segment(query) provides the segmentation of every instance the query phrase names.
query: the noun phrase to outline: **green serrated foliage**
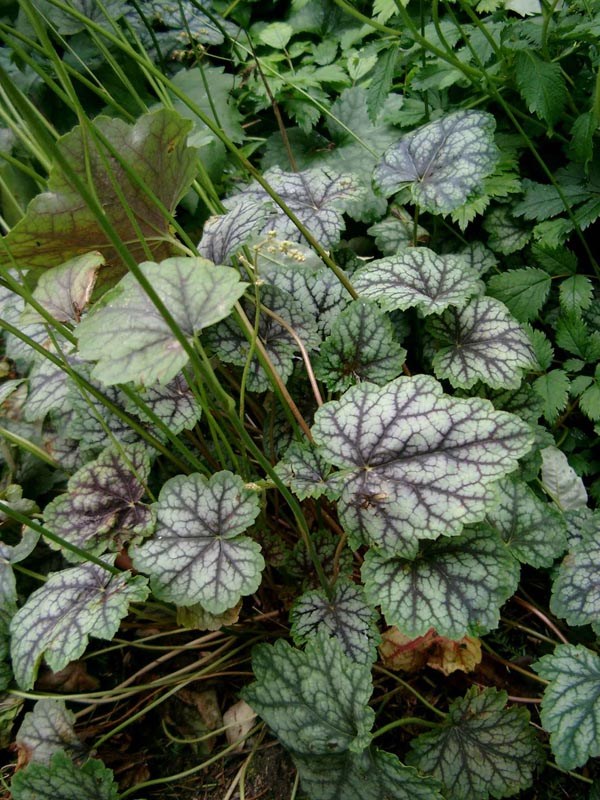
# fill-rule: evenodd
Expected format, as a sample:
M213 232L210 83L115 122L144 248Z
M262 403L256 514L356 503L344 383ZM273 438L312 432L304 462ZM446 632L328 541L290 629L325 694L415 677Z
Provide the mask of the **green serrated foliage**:
M540 676L550 682L544 693L542 701L541 718L544 729L550 733L550 742L557 764L564 769L572 769L584 765L590 757L600 756L600 657L582 645L561 644L556 647L553 653L542 657L533 667Z
M241 597L253 593L259 586L264 563L260 546L250 538L241 534L252 525L259 512L257 495L246 488L241 478L225 470L214 474L209 480L199 474L174 476L164 484L155 507L157 518L155 533L152 539L130 550L135 569L149 574L153 593L158 597L181 606L201 605L212 614L220 614L235 605Z
M316 377L325 382L330 391L344 391L355 383L365 380L382 385L400 374L407 354L405 349L396 341L393 325L387 316L371 302L359 299L350 304L333 323L330 335L321 345L319 354L314 363Z
M477 635L497 627L499 618L499 609L517 588L520 572L518 563L507 551L496 532L483 528L466 531L459 537L441 538L437 542L424 544L415 560L399 558L388 560L374 549L368 550L362 569L362 576L369 601L374 605L381 607L387 623L397 627L411 639L424 635L433 627L440 635L457 640L468 634Z
M598 586L598 560L600 556L600 520L593 516L586 527L586 534L579 543L573 545L560 566L553 584L550 605L551 612L566 620L569 625L581 625L592 624L596 632L600 631L600 594Z
M593 362L600 359L600 331L590 329L583 319L576 313L569 313L565 312L559 318L556 324L556 341L557 345L577 357L589 362Z
M91 252L76 257L57 267L42 274L33 293L34 298L55 320L65 323L77 324L80 320L83 312L89 304L99 270L105 262L104 256L98 252ZM37 311L27 306L22 317L23 322L39 322L41 318Z
M367 106L370 119L375 123L380 112L384 105L392 86L398 53L398 45L393 45L384 51L379 57L372 73L367 95Z
M375 300L387 311L416 307L425 315L438 313L450 306L463 306L468 298L480 290L479 272L474 269L463 256L457 254L439 255L424 247L406 249L390 257L373 261L358 270L352 277L354 287L363 297Z
M66 492L60 495L44 508L44 522L49 529L70 543L95 555L100 555L109 550L118 552L126 545L148 536L154 527L154 516L151 508L142 502L150 469L150 457L146 448L141 444L105 450L93 461L86 464L70 478ZM72 554L65 550L66 558L72 558Z
M593 297L593 287L589 278L582 275L574 275L561 282L559 290L559 297L561 306L568 312L572 312L583 311L590 307Z
M64 752L58 751L52 758L49 764L31 763L23 770L16 773L11 783L12 800L54 800L58 797L65 800L119 800L118 788L113 779L113 772L97 759L90 759L80 766L75 765Z
M317 168L296 172L284 172L277 166L264 173L264 178L323 247L329 247L337 243L344 225L343 213L352 201L360 199L363 193L357 180L350 174L342 175L324 168ZM302 241L302 235L286 214L278 206L273 209L265 228L265 232L275 230L278 236L295 241ZM270 197L262 187L256 184L251 185L227 201L229 207L237 206L245 209L247 205L260 206L271 202Z
M64 700L44 698L35 703L33 710L25 715L15 738L16 743L21 751L27 754L28 762L49 764L54 753L61 750L74 758L85 751L74 729L75 721L75 715L67 709Z
M546 300L550 289L551 278L545 271L535 268L525 268L506 271L491 277L487 285L487 293L504 303L512 314L518 321L523 322L533 319L538 315Z
M107 385L132 381L148 384L156 382L167 383L188 363L189 356L167 322L132 274L128 274L94 307L77 329L80 356L86 360L97 361L92 373L93 377ZM146 262L140 265L140 269L175 321L182 335L189 341L203 328L212 325L228 316L234 304L242 295L247 285L241 282L238 271L230 267L216 266L203 258L173 257L160 263Z
M301 783L310 800L390 800L441 800L438 782L432 778L424 776L411 767L403 765L396 755L372 748L359 755L350 753L321 756L293 756L301 778Z
M598 115L595 110L585 112L579 115L576 119L571 129L571 140L569 148L569 153L573 160L582 164L586 170L593 157L594 143L594 135L598 127Z
M370 732L376 715L368 705L372 689L370 663L355 663L346 656L339 641L322 631L309 640L304 651L298 650L281 640L272 645L260 644L253 649L252 666L257 681L242 690L242 696L267 723L284 746L295 754L307 756L326 756L348 752L361 753L370 743L372 737Z
M465 696L452 702L446 720L435 730L421 735L412 741L408 762L441 781L445 798L449 800L485 800L489 797L499 798L511 796L532 784L535 769L541 764L541 750L533 730L529 724L529 713L525 708L506 707L507 693L491 688L481 691L473 686Z
M544 405L543 414L547 421L551 423L555 422L559 414L565 409L568 399L570 381L566 373L563 370L557 369L549 372L535 379L532 385L534 390L542 400Z
M410 186L413 203L423 209L435 213L449 213L463 204L473 192L479 188L483 179L492 172L497 162L498 152L494 140L495 120L490 114L476 111L460 111L447 115L408 134L386 151L374 174L374 180L386 197Z
M525 483L513 477L498 481L497 488L499 503L486 514L486 522L498 532L512 554L521 562L537 567L549 567L567 548L566 523L563 516L552 506L538 498Z
M113 638L131 602L142 602L148 595L147 580L141 576L132 577L127 571L116 576L96 564L88 563L50 574L45 584L31 594L11 621L11 656L15 678L22 690L32 689L42 657L55 673L84 652L90 635L109 640Z
M427 328L435 343L436 351L432 361L436 377L448 379L453 386L468 389L479 380L493 388L518 388L522 379L522 371L534 365L534 355L526 333L512 317L504 304L495 298L478 297L459 310L449 308L441 317L429 321Z
M410 558L416 555L419 539L457 534L464 524L481 520L494 495L488 485L510 471L530 447L529 427L515 416L494 410L489 402L479 398L459 399L444 395L440 384L429 376L421 375L411 378L401 377L383 387L367 383L349 389L340 400L326 403L317 411L312 432L321 456L340 470L329 479L332 486L342 490L338 507L342 522L354 550L360 543L376 545L389 556L398 554Z
M590 379L589 383L579 397L579 407L588 418L594 421L600 420L600 365L597 365L595 370L594 377Z
M134 171L148 191L143 191L138 184L129 178L125 170L103 145L98 145L79 126L57 142L63 156L85 184L89 179L109 223L116 231L135 260L139 262L145 258L149 247L155 259L169 256L172 247L168 216L151 199L149 192L153 193L168 213L173 213L177 203L191 184L195 174L195 151L185 143L191 124L172 111L162 110L141 116L132 127L118 118L98 117L94 123L95 129L105 137L129 169ZM5 242L14 259L23 266L46 268L63 264L67 259L95 250L100 251L110 265L122 274L124 267L96 216L59 168L52 169L47 185L48 191L39 195L29 204L25 217L12 229ZM114 186L118 186L133 219L127 215Z
M275 469L278 475L293 491L302 500L311 497L319 497L323 494L331 500L337 499L338 493L328 485L327 479L331 471L331 467L315 448L309 445L293 442L287 450L283 459L276 465Z
M551 125L557 121L561 114L567 99L567 90L560 64L543 60L531 50L518 50L515 56L515 74L517 86L530 111L536 114Z
M377 615L371 606L367 604L363 588L349 581L338 579L330 598L320 589L306 592L299 597L290 611L291 634L296 644L303 645L321 631L330 636L335 636L341 644L344 652L354 663L372 663L376 657L376 646L379 640L379 636L376 625Z
M542 487L558 507L563 511L577 510L586 506L588 498L586 490L582 480L570 465L566 455L555 446L545 447L541 452L542 463L541 476Z

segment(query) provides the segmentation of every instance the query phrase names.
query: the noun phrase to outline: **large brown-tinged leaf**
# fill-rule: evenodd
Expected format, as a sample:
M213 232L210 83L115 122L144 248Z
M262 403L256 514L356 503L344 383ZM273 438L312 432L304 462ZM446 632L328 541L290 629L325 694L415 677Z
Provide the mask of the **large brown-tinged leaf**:
M159 260L171 254L174 240L169 231L169 217L194 178L195 150L185 145L191 123L172 111L163 109L143 116L132 126L118 119L99 117L94 122L95 129L107 140L130 170L134 172L146 189L155 195L169 214L164 213L152 200L141 186L128 177L127 172L105 146L96 144L79 126L59 139L57 145L62 154L82 181L94 192L106 215L106 219L116 230L137 263L145 260L148 255L140 241L136 226L155 259ZM15 261L24 268L34 267L45 268L56 266L75 256L94 250L100 251L109 265L123 271L121 261L97 219L67 175L56 164L50 174L47 191L36 196L29 205L25 216L6 237L6 243ZM135 226L123 207L117 188L133 217Z

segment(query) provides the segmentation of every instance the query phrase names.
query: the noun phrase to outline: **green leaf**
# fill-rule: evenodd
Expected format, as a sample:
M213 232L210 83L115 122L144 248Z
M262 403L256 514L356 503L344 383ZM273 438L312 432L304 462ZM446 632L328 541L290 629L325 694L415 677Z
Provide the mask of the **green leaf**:
M114 445L115 441L125 445L139 442L139 435L124 421L103 404L101 400L83 392L74 382L69 382L67 401L70 410L67 419L65 432L68 437L77 441L80 452L89 458L108 446ZM95 387L102 390L103 395L118 408L125 409L129 400L124 393L113 386L103 387L96 382L92 382ZM79 370L86 378L88 369Z
M283 22L273 22L261 30L259 34L259 39L265 44L276 49L285 49L294 32L292 26Z
M216 264L226 264L252 236L264 227L265 222L269 215L268 208L251 203L246 204L242 202L224 215L211 216L204 224L202 237L198 246L199 254Z
M343 213L352 201L362 198L363 193L357 180L351 174L341 175L331 170L317 168L296 172L285 172L275 166L264 174L264 178L323 247L330 247L339 241L340 233L344 226ZM280 237L302 242L302 235L286 214L277 205L268 221L265 231L275 230ZM250 204L263 204L271 201L269 196L263 188L255 183L245 189L228 200L228 207Z
M478 296L462 309L449 308L441 317L428 322L427 329L436 342L436 351L432 361L436 377L448 379L453 386L468 389L479 380L494 388L518 388L522 379L522 371L534 366L534 355L526 333L510 315L505 305L496 299Z
M177 434L186 429L192 429L201 416L201 407L183 374L179 373L172 381L165 386L157 385L139 387L136 391L138 397L152 413L160 419L169 429L172 433ZM130 398L125 408L129 412L137 416L143 421L153 424L150 416ZM160 431L154 430L156 436L162 435Z
M517 86L529 110L552 125L559 119L567 99L567 91L560 64L553 62L543 61L530 49L517 51L515 58L515 74Z
M302 444L294 442L287 450L283 459L276 465L275 469L278 475L293 491L301 500L311 497L319 497L323 494L334 501L339 494L328 485L327 480L331 468L315 448L307 444Z
M388 625L394 625L411 638L422 636L433 626L439 635L458 640L468 634L479 635L498 626L501 605L516 591L520 573L518 562L508 552L496 532L481 529L465 531L461 536L424 544L415 560L396 558L388 560L375 549L368 550L362 569L362 577L370 604L381 607Z
M488 213L485 218L483 226L489 234L487 245L494 251L506 255L519 251L527 244L531 237L531 226L526 226L515 220L506 206L499 206Z
M383 107L392 87L398 53L398 45L393 45L379 55L371 76L371 81L368 89L367 98L367 105L369 116L372 122L376 123L379 113Z
M412 245L414 230L413 220L403 207L393 206L391 215L376 223L367 230L368 234L373 237L378 248L386 256L392 256ZM417 232L417 241L427 241L429 233L419 224Z
M147 580L140 576L132 577L127 571L116 576L95 564L88 563L50 574L45 584L31 594L13 618L11 624L11 654L14 674L19 686L26 691L33 687L40 662L44 658L51 669L56 672L81 655L87 646L89 636L111 640L115 634L131 602L142 602L148 595Z
M593 157L594 141L594 136L598 127L598 114L594 111L588 111L579 115L576 119L571 129L571 141L569 147L569 154L573 160L583 164L586 170Z
M389 318L370 302L359 299L351 303L333 323L331 333L321 346L318 357L314 363L316 377L325 382L330 391L343 391L361 380L369 380L381 386L401 373L407 351L399 345L395 338L394 328Z
M281 639L273 645L261 644L253 648L252 663L256 681L242 690L242 696L266 722L284 746L295 754L309 756L327 756L346 752L359 753L368 747L372 737L370 732L375 716L368 703L372 690L370 663L355 663L346 656L339 641L320 632L308 641L304 651L296 650Z
M410 186L413 203L422 209L434 213L449 213L463 204L473 192L479 188L483 179L492 172L496 164L498 153L494 140L495 120L489 113L475 111L460 111L447 115L408 134L387 150L374 175L374 180L386 197Z
M550 341L547 337L544 332L538 329L534 329L528 324L522 325L528 336L534 355L537 366L542 370L548 370L554 359L554 349Z
M116 231L135 260L143 261L149 247L155 259L170 255L172 238L169 228L169 219L151 199L148 192L153 193L169 213L173 213L178 202L191 184L196 174L195 151L185 145L190 124L173 111L161 110L141 116L132 127L118 118L99 117L94 122L95 127L109 142L126 164L149 191L144 190L128 176L123 168L103 145L99 151L94 141L78 127L58 140L57 145L64 157L84 183L90 182L105 213L106 220ZM23 266L46 268L59 265L75 256L97 250L122 274L124 266L95 215L58 167L51 170L46 192L35 197L29 205L25 216L6 237L5 242L14 259ZM123 202L133 216L132 221L123 209ZM110 170L106 167L103 159L107 160ZM119 196L114 186L119 186Z
M296 644L303 645L321 631L330 636L335 636L342 646L344 652L353 662L363 664L372 663L376 657L376 645L379 640L379 634L376 626L377 616L372 607L367 604L363 588L347 580L338 580L333 590L332 598L328 598L322 589L313 590L303 593L294 604L290 612L291 634Z
M553 423L561 412L565 409L568 399L568 395L570 382L568 377L563 370L555 369L535 379L533 383L533 388L543 401L544 405L544 416L548 422Z
M63 700L44 698L35 703L33 710L26 714L15 738L17 746L21 752L26 754L27 762L49 764L55 752L62 750L72 757L83 754L84 748L74 730L75 720L74 714L67 709Z
M497 485L499 504L486 513L486 522L496 530L507 545L509 550L519 561L537 567L550 567L556 558L563 554L567 547L566 524L563 516L553 507L536 496L526 484L514 477L500 480Z
M489 402L479 398L459 399L444 395L440 384L430 376L419 375L412 378L401 377L381 388L367 382L349 389L340 400L326 403L317 410L312 431L316 445L323 458L341 470L328 479L331 485L342 491L338 509L353 550L362 544L376 544L385 554L412 557L417 553L419 539L458 534L464 524L481 520L494 496L488 485L515 468L517 459L529 451L531 439L528 426L515 416L494 410Z
M584 765L590 757L600 757L600 657L582 645L561 644L556 647L553 653L543 657L532 666L540 676L550 682L544 693L541 710L542 725L551 734L550 743L558 765L564 769L571 770Z
M72 0L67 4L73 9L86 17L88 21L109 28L111 20L116 20L123 16L125 9L119 0L110 0L106 3L100 4L95 0ZM76 18L66 10L60 9L47 0L37 0L36 11L44 16L60 34L70 36L85 30L86 22Z
M44 522L49 529L74 545L98 556L109 550L118 552L126 545L148 536L154 527L154 516L150 507L142 502L150 469L150 455L142 444L119 448L108 448L99 455L97 459L86 464L69 479L67 492L57 497L44 508ZM72 554L65 550L65 556L72 559Z
M585 361L593 362L600 359L600 332L596 330L590 331L588 327L578 314L572 313L565 313L559 317L556 326L556 343L560 347Z
M163 485L156 505L157 521L155 533L152 539L130 551L136 569L149 574L153 593L158 597L182 606L201 605L212 614L220 614L235 605L240 597L254 593L260 584L264 562L259 545L251 539L240 534L252 525L259 512L257 495L246 488L241 478L225 470L214 474L209 480L199 474L174 476Z
M569 625L581 625L592 624L597 633L600 629L600 595L598 583L598 560L600 556L600 519L592 518L585 535L579 543L574 544L560 566L553 584L550 605L552 613L566 620Z
M77 328L81 358L98 361L92 373L96 379L107 385L129 381L168 383L188 362L188 355L165 320L132 274L127 274L92 310ZM239 271L229 267L217 266L202 258L173 257L160 263L146 262L140 265L140 269L173 317L184 336L191 341L195 333L225 318L243 293L247 285L239 280Z
M576 312L589 308L593 298L593 287L589 278L582 275L574 275L561 282L559 290L559 297L561 306L568 312Z
M591 381L590 385L583 391L579 398L579 408L592 420L597 422L600 418L600 364L596 368L594 377Z
M546 447L541 452L542 461L541 478L542 485L544 489L558 507L563 511L575 510L586 506L588 498L583 482L570 465L566 455L556 447Z
M431 778L423 776L414 769L401 763L397 756L374 748L370 748L361 754L349 753L319 756L295 756L294 760L300 774L302 787L311 800L393 800L441 800L438 782Z
M92 252L76 257L57 267L42 274L32 296L59 322L76 324L80 321L82 313L89 304L99 270L106 261L100 252ZM22 317L23 322L39 322L43 319L33 308L27 307Z
M453 305L462 306L470 296L476 293L480 287L479 274L463 256L455 254L439 255L424 247L413 247L389 257L373 261L358 270L353 276L352 281L355 288L363 297L376 300L387 311L416 307L425 315L437 313Z
M80 767L74 764L63 751L55 753L49 765L34 762L15 774L11 783L12 800L56 800L59 796L61 800L119 800L118 788L113 779L113 772L104 766L100 760L90 759Z
M43 420L50 410L61 410L65 411L70 408L69 395L73 384L65 370L48 359L37 355L28 377L29 390L24 408L24 418L29 421ZM66 364L77 370L83 362L74 352L68 352L73 349L69 346L62 349L62 356ZM47 349L56 355L55 347L51 345ZM46 274L52 274L54 270Z
M529 714L526 709L513 706L506 709L507 693L490 688L481 691L473 686L465 696L452 702L445 722L434 731L422 734L411 742L412 751L408 761L424 772L431 774L443 783L445 797L449 800L485 800L489 797L499 798L511 796L532 785L534 771L541 763L541 750L533 730L529 724Z
M269 313L262 311L258 328L258 335L263 344L270 359L282 379L286 381L292 373L294 365L294 357L299 348L297 343L289 333L292 329L306 348L316 347L320 341L315 318L304 306L305 295L301 294L298 298L273 286L264 285L260 290L260 303L287 323L287 328ZM217 355L225 362L245 367L250 351L250 344L241 332L238 324L233 319L228 319L209 332L206 338ZM255 354L248 369L246 385L249 390L255 392L263 392L271 388L270 380ZM248 300L244 300L241 305L249 319L255 320L255 306ZM339 300L339 294L335 294L335 300Z
M521 322L525 322L536 317L546 301L551 286L551 278L545 271L535 268L509 270L498 275L492 276L488 282L487 293L504 303L515 318Z

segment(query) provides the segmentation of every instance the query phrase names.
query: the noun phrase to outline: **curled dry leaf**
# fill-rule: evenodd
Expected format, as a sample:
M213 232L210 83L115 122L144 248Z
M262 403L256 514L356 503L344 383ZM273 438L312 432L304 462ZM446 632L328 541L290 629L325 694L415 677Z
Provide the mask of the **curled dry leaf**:
M482 659L481 643L479 639L467 636L455 640L439 636L432 627L424 636L412 638L402 633L395 627L390 627L383 634L379 651L385 666L391 669L407 672L416 672L426 666L430 667L448 675L455 671L472 672Z
M243 739L250 731L254 725L257 715L252 709L244 700L240 700L226 711L223 715L223 724L227 726L226 735L229 744L239 743L235 749L239 751L243 749Z

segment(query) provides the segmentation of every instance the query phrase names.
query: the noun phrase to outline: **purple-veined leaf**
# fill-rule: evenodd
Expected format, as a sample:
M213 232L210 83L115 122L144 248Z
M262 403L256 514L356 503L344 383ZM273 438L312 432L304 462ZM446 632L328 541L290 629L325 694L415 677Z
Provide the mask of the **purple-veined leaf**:
M64 751L58 751L53 756L49 764L32 763L27 768L16 773L11 783L11 795L14 800L67 800L119 800L118 786L113 780L113 772L98 759L90 759L80 767L73 763Z
M157 522L154 537L142 545L133 547L131 553L136 569L149 574L153 592L156 596L182 606L201 605L212 614L220 614L235 605L241 597L253 593L259 586L264 563L258 544L242 533L252 525L259 511L258 497L245 487L241 478L226 471L215 473L209 480L198 474L174 477L164 484L156 504Z
M421 127L404 136L386 151L374 174L374 180L386 197L405 187L410 187L414 204L427 211L434 213L448 213L461 206L480 185L482 180L492 172L497 162L498 151L494 141L495 120L489 113L475 111L457 111Z
M42 657L51 669L56 672L81 655L87 646L89 636L111 640L115 634L131 602L142 602L148 595L147 580L141 576L133 577L126 572L115 576L96 564L88 563L50 574L45 584L30 595L11 621L11 656L15 678L22 689L28 690L33 687Z
M106 385L132 381L150 384L155 382L168 383L188 362L189 356L166 321L132 274L128 274L97 304L77 328L80 355L84 360L98 361L92 372L93 377ZM173 317L183 335L189 340L201 330L225 318L248 285L240 281L239 273L231 267L217 266L202 258L174 257L160 263L146 262L140 265L140 269Z
M26 714L15 738L18 747L21 753L21 758L28 763L34 762L38 763L49 764L54 753L61 750L73 757L81 754L85 751L74 729L75 717L73 713L67 709L64 701L50 698L42 698L36 702L32 710Z
M455 535L467 524L482 520L495 497L490 484L514 469L518 459L528 452L532 441L528 426L514 415L494 410L489 402L478 398L460 399L443 394L441 385L429 376L421 375L411 378L401 377L383 387L367 383L350 388L340 400L326 403L317 411L312 432L320 454L341 471L328 479L342 493L338 508L353 549L361 544L375 544L388 556L400 555L409 558L416 556L419 539L434 539L441 535Z

